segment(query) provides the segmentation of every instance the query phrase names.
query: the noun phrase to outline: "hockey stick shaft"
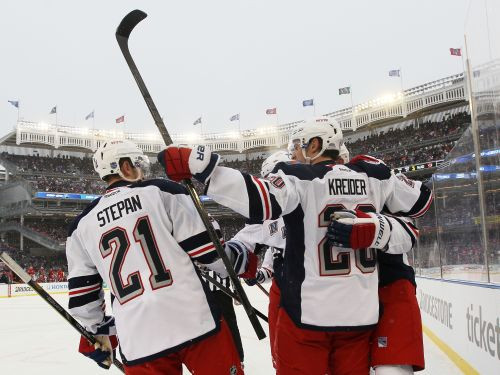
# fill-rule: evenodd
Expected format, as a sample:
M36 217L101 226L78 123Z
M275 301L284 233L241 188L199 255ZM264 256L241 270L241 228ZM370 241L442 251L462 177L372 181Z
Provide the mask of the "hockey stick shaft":
M217 280L209 275L202 273L202 275L207 281L211 283L217 287L227 295L234 299L235 300L241 303L239 297L228 288L221 283ZM264 314L258 310L256 308L252 307L253 310L258 317L267 322L268 322L268 317Z
M129 50L128 43L129 36L136 25L148 16L140 10L134 10L125 16L118 27L116 33L116 38L123 55L144 99L158 129L164 141L167 146L173 143L171 138L153 100L131 55ZM215 230L210 222L208 215L204 209L197 193L191 180L186 179L184 181L190 196L216 250L219 256L222 260L237 294L259 339L264 339L266 335L255 313L254 312L246 294L220 242Z
M257 287L265 294L269 297L269 293L260 283L256 283Z
M90 333L75 319L36 282L32 280L30 275L25 272L20 265L5 252L0 253L0 259L24 282L30 286L34 291L62 316L65 320L83 336L93 345L99 341ZM114 358L113 363L119 370L125 373L123 365L118 359Z

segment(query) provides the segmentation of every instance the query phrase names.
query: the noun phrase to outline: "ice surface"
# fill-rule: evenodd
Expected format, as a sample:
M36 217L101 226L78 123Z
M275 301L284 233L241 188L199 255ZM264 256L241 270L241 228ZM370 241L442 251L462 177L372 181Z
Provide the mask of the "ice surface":
M97 365L77 352L79 334L68 324L47 304L40 298L36 296L29 297L0 298L0 373L4 375L63 374L81 375L98 374L121 374L115 367L109 371L100 369ZM270 375L275 373L271 364L268 339L258 340L241 306L235 306L245 352L245 366L246 374L255 375ZM447 357L429 340L424 335L427 370L418 373L424 375L439 374L453 375L461 373ZM267 314L267 298L257 287L246 287L249 298L256 308ZM67 295L53 295L57 301L66 307L68 299ZM267 329L265 322L263 326Z

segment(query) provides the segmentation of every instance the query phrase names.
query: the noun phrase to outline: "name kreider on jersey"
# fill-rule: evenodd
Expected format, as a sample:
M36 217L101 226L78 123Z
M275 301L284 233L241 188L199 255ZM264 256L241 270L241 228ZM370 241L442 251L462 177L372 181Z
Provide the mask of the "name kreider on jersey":
M364 179L353 179L345 178L337 179L328 179L329 193L331 195L360 195L365 196L367 195L366 188L366 183Z

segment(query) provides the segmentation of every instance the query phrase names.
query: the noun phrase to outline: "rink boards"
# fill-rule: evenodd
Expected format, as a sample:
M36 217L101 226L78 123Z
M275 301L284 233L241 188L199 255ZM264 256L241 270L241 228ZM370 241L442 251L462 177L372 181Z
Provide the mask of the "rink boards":
M500 285L487 284L459 281L442 280L418 277L417 297L420 307L425 332L465 374L500 374Z
M417 298L420 306L425 333L465 374L500 374L500 286L459 281L448 281L422 277L418 277ZM10 285L0 284L0 298L28 296L33 296L37 294L27 284L16 284ZM41 283L42 287L51 294L68 294L68 282L61 283Z
M35 291L27 284L0 284L0 298L16 297L23 296L33 296L37 295ZM40 283L40 284L44 290L51 294L63 294L68 292L68 282L58 282L56 283Z

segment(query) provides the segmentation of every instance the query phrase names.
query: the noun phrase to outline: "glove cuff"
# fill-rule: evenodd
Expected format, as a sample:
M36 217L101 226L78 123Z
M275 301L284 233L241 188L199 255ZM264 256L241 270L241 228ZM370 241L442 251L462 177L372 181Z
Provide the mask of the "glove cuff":
M391 226L389 222L385 216L377 213L367 213L372 218L375 225L375 229L374 238L372 242L369 247L370 248L381 249L385 248L388 243L390 239L391 233Z
M210 157L210 159L209 163L205 169L202 172L194 174L193 177L200 182L204 184L206 184L210 178L214 171L220 160L220 156L218 154L212 153Z

